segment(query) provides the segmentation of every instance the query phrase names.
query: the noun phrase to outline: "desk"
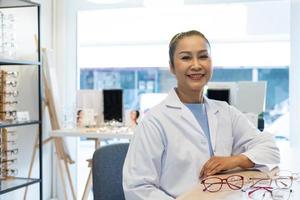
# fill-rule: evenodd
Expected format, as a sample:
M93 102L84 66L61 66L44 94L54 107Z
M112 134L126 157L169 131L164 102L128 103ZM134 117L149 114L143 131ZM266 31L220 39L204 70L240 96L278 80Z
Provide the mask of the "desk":
M133 135L133 131L130 129L126 127L120 127L122 128L117 128L109 130L110 129L98 128L87 128L67 129L63 129L55 130L50 132L50 136L55 137L70 137L68 136L75 137L81 137L98 139L102 140L109 139L131 139Z
M100 141L102 140L115 139L131 139L133 136L133 131L127 127L123 127L111 128L99 127L101 128L85 128L67 129L63 129L51 131L50 134L51 137L82 137L92 139L96 140L95 141L95 148L99 148L100 146ZM90 170L83 194L82 200L88 199L88 195L92 184L92 177L91 170ZM91 159L87 161L89 161L89 168L91 165Z
M225 188L225 189L215 193L203 192L203 184L198 184L189 191L182 195L177 198L177 200L243 200L247 200L247 194L239 190L237 191L230 190ZM281 157L281 162L279 166L279 170L289 170L295 173L300 173L300 160L299 156L300 150L299 148L292 148L289 146L289 142L285 141L277 141L277 144L280 149ZM300 200L300 179L294 181L292 187L293 192L292 192L289 200ZM261 172L253 171L241 171L239 172L235 172L235 174L239 174L245 177L246 181L250 176L255 177L263 175ZM219 175L222 176L227 176L232 173L225 175Z

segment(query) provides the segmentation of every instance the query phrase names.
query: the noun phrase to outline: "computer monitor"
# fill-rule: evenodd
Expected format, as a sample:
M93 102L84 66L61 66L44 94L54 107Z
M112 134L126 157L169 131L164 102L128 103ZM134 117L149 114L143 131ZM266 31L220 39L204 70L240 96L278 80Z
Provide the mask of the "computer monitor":
M206 94L209 99L219 100L222 101L226 101L229 105L230 103L230 90L228 89L207 89L207 93Z
M103 90L103 107L104 113L103 111L104 117L104 122L110 121L112 120L116 120L120 122L124 121L123 120L123 91L120 89L110 89L108 90Z
M266 96L267 82L263 81L254 82L250 81L242 81L237 83L238 93L237 91L236 98L236 102L235 107L236 107L241 111L247 113L254 113L258 115L259 114L263 112L264 112L265 108Z
M206 85L205 90L205 95L210 99L218 100L227 102L229 104L233 105L235 104L236 88L236 83L232 82L210 82Z

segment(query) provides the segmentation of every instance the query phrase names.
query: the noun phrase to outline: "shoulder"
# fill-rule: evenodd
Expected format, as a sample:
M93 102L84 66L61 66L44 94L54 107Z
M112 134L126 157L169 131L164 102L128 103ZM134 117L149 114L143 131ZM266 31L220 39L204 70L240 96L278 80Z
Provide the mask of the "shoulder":
M232 105L231 107L227 102L223 101L216 100L210 99L209 100L206 96L205 99L205 101L208 107L214 110L224 111L227 110L231 109Z
M221 114L228 115L226 116L231 116L231 117L243 115L241 111L238 110L238 109L224 101L214 100L206 98L207 106L209 110L216 113L217 112Z
M145 113L144 114L142 121L144 123L148 123L150 122L155 123L153 122L157 122L161 121L158 119L161 118L163 113L164 113L164 111L166 107L164 103L162 102L160 103L159 104L155 106L150 109Z

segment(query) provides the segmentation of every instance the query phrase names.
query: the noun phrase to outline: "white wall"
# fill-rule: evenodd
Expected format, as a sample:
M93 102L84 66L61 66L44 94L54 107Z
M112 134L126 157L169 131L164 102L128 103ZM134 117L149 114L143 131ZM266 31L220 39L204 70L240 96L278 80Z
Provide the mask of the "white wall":
M291 63L289 75L290 77L289 87L290 97L289 102L290 100L290 137L292 146L299 147L300 141L300 129L299 125L300 107L300 88L299 90L300 82L300 59L299 55L300 49L300 26L299 28L300 20L300 0L291 0Z
M77 1L69 0L53 0L53 47L52 47L54 54L54 66L56 73L56 78L59 91L53 91L58 93L59 99L59 104L56 105L58 112L58 118L63 119L65 114L73 109L75 113L76 87L76 72L77 68L76 59L77 55L76 54L77 45L76 40L76 17ZM64 198L62 189L61 180L57 171L55 173L54 188L55 192L54 193L59 200ZM72 159L75 159L77 154L76 147L76 139L67 139L66 142L71 155ZM76 189L77 176L75 176L76 172L76 164L70 165L71 175L73 180L74 188ZM72 198L70 191L70 187L68 183L66 183L66 187L68 191L68 199ZM63 126L63 121L61 121L61 126Z
M120 67L168 67L168 43L170 39L175 33L192 29L197 29L204 33L211 42L213 60L215 66L228 66L232 67L249 66L286 66L290 64L289 31L289 4L286 0L277 2L258 2L250 4L209 4L178 7L139 8L135 8L88 10L80 11L78 16L78 39L79 43L78 56L78 67L83 68Z

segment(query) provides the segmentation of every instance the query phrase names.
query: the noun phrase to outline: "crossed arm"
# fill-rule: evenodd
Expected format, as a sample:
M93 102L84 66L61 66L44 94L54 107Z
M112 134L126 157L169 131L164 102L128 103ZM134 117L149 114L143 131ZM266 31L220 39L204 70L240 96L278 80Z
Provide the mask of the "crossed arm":
M246 156L242 154L239 155L226 157L218 156L214 156L207 161L202 168L200 173L199 177L205 177L210 176L222 171L232 169L237 167L244 168L250 168L254 167L255 164Z

